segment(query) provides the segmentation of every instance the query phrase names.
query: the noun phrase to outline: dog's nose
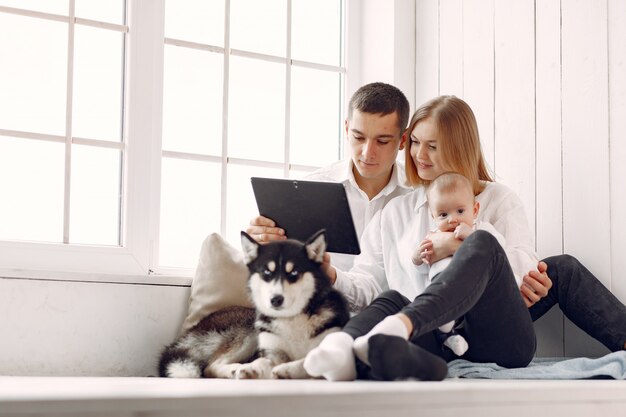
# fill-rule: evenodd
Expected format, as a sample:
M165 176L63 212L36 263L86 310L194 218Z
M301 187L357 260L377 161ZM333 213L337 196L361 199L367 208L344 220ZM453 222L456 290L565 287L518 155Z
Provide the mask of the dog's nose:
M283 304L284 300L284 297L281 295L276 295L271 298L271 303L273 307L279 307Z

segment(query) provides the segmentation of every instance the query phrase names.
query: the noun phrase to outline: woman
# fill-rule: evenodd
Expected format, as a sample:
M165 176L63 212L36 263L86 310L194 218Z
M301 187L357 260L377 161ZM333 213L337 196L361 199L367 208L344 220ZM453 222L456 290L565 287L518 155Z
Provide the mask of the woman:
M410 184L417 187L413 193L394 199L369 224L362 238L362 253L349 273L328 268L329 275L356 309L370 305L346 325L343 332L332 334L307 356L305 366L310 374L332 380L348 380L357 377L353 352L358 358L359 377L390 380L404 378L435 380L444 378L447 372L446 361L455 359L451 352L442 349L431 331L451 320L463 316L463 328L458 330L468 341L470 348L463 358L478 362L494 362L507 367L526 366L533 357L536 345L532 319L526 304L536 301L519 295L522 278L537 267L532 238L521 201L510 189L492 181L483 158L475 118L468 105L457 97L443 96L430 101L416 111L409 125L410 141L406 156L407 177ZM470 179L481 207L481 220L491 223L506 238L504 248L488 233L476 232L462 244L450 234L440 233L432 235L431 259L436 260L454 254L454 259L435 284L425 289L426 274L415 270L409 254L430 230L430 221L424 189L434 178L446 171L456 171ZM536 273L549 283L543 264ZM562 257L552 261L559 263Z

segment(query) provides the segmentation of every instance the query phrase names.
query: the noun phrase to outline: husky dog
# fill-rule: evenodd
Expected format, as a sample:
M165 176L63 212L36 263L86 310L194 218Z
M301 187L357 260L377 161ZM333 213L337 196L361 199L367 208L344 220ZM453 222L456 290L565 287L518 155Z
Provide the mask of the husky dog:
M339 330L350 318L347 303L342 295L331 287L330 279L320 270L326 247L325 234L323 230L315 234L305 243L289 239L260 245L244 232L240 232L245 261L249 270L248 290L255 308L232 306L210 313L193 328L165 349L162 354L159 365L159 376L176 377L204 377L250 379L280 378L285 379L301 379L309 377L303 367L304 358L308 352L319 344L328 333Z

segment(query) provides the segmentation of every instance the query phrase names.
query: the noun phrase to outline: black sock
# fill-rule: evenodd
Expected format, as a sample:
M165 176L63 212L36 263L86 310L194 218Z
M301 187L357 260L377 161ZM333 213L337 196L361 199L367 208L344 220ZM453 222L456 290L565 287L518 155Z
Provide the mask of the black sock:
M399 337L379 334L372 336L369 340L369 352L368 357L371 367L370 375L372 379L391 381L405 379L417 379L427 381L439 381L445 379L448 370L446 361L422 348Z

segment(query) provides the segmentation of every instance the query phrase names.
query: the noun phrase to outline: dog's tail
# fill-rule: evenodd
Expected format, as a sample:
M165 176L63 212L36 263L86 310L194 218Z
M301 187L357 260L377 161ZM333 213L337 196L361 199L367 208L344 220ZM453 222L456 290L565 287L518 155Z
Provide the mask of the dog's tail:
M180 378L202 378L204 369L207 365L207 363L192 357L186 349L178 347L174 344L165 348L161 355L158 368L159 370L159 376L163 377Z

